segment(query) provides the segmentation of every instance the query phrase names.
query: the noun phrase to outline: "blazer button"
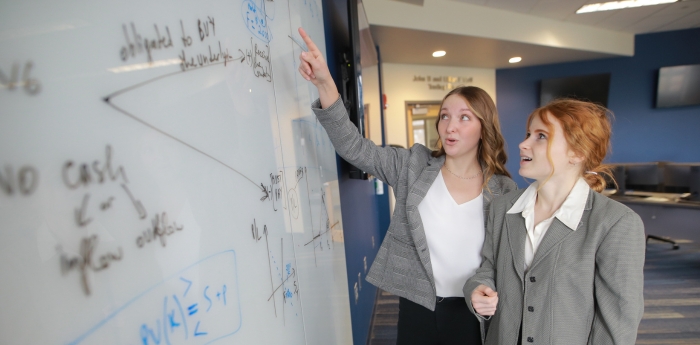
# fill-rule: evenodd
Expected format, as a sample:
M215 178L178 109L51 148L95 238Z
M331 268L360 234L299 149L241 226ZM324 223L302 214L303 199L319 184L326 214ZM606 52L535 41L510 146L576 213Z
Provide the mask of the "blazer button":
M534 307L530 306L528 306L528 311L530 312L534 312Z
M529 343L533 343L534 341L533 337L528 337L527 340Z
M532 283L536 282L536 281L535 277L530 277L530 282L534 282Z

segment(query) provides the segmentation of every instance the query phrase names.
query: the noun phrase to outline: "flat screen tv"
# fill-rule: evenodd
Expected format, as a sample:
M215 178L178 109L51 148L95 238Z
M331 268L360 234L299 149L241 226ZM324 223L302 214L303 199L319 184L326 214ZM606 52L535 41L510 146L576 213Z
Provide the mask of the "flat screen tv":
M610 73L603 74L587 75L561 78L547 79L542 79L540 87L540 107L555 99L562 98L570 98L597 103L607 107L609 87L610 83Z
M656 108L662 108L695 105L700 105L700 64L695 65L688 65L664 67L660 68L657 87Z

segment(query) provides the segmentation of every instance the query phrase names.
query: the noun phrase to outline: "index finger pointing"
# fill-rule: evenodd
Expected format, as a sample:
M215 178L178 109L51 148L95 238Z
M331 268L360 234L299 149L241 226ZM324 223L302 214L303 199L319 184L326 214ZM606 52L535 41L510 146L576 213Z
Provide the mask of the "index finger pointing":
M314 53L315 56L317 54L315 53L320 53L319 49L318 48L311 39L308 35L303 28L299 27L298 31L305 43L309 49L309 51Z

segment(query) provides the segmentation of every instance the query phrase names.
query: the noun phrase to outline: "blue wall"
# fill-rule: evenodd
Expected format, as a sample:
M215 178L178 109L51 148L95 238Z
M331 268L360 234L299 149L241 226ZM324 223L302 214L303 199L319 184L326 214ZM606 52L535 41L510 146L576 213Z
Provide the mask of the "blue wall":
M365 345L369 336L370 326L377 289L365 280L366 274L374 260L380 244L380 231L379 210L385 208L388 213L388 205L382 208L377 197L372 180L365 180L349 179L346 173L339 177L340 181L339 188L341 203L344 234L350 303L353 337L354 345ZM358 283L359 297L356 303L354 288ZM367 265L367 271L365 271L365 257Z
M608 163L660 161L691 162L700 162L700 106L655 109L656 86L659 67L692 64L700 64L700 28L676 31L639 35L635 39L635 53L633 57L627 57L509 69L496 70L497 105L502 123L502 130L508 146L508 169L514 176L521 188L528 184L518 175L519 159L518 144L524 139L526 118L539 104L539 80L544 79L592 74L611 73L608 107L616 114L613 126L612 152L607 158Z

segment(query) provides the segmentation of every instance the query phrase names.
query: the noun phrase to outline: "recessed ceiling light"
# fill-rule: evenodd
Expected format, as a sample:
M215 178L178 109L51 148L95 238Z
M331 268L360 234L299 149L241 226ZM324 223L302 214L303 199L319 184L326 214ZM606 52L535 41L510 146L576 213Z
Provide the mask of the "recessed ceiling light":
M509 59L509 63L517 63L521 61L523 59L520 57L513 57Z
M678 0L625 0L623 1L616 1L601 3L588 4L583 6L575 12L578 14L587 13L601 11L616 10L620 9L655 5L673 3L680 1Z
M436 51L432 53L432 56L435 57L441 57L446 55L446 52L444 51Z

